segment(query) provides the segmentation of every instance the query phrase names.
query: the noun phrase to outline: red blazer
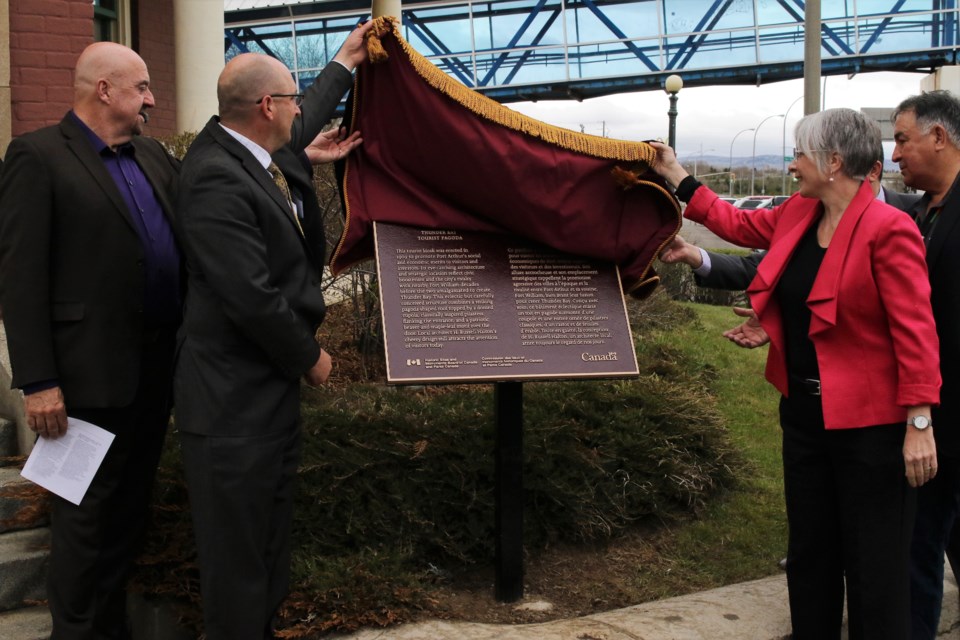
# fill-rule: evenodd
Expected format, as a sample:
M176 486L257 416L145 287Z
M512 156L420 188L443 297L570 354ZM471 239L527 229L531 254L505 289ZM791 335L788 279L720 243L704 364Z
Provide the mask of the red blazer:
M812 314L809 334L815 346L821 379L824 420L827 429L852 428L905 421L905 407L938 403L941 380L939 369L939 344L930 303L930 286L925 262L923 242L915 223L900 211L875 199L868 183L864 183L842 217L824 257L807 302ZM703 186L691 198L684 216L701 223L726 240L746 247L769 248L748 291L759 321L771 338L765 377L786 397L789 393L781 310L773 294L785 267L802 237L823 211L820 201L796 195L777 208L750 211L737 209Z

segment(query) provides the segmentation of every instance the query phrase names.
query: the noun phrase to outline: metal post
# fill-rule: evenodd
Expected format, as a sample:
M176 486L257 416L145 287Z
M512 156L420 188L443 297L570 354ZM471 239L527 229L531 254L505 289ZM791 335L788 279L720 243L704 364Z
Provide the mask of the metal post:
M669 93L670 107L668 111L669 124L668 143L671 149L676 149L676 119L678 112L676 107L678 99L677 93Z
M786 159L785 132L787 124L787 116L794 105L804 97L800 96L792 102L785 113L783 122L782 141L782 149L783 163L782 167L783 171L781 195L787 195L786 184L787 169L788 165Z
M523 452L523 419L522 382L495 382L496 445L495 462L495 517L496 523L495 566L495 598L501 602L514 602L523 597L523 513L524 499L522 478Z
M755 171L756 159L756 142L757 134L763 123L772 118L779 117L784 117L784 114L775 114L767 117L760 121L760 122L754 130L752 157L751 179L750 186L750 196L755 195L754 190Z
M678 113L677 108L678 92L682 89L683 83L682 78L678 75L673 74L666 78L664 84L664 90L669 94L670 106L668 112L669 129L668 132L668 145L676 152L676 120Z
M820 0L808 0L805 5L804 12L804 115L818 112L820 108L820 87L819 82L821 75L821 53L822 39L821 4Z
M752 128L748 128L738 132L733 138L731 142L730 149L730 164L728 168L733 176L733 167L732 163L733 159L733 148L735 140L743 133L755 130ZM733 197L733 179L731 179L730 192L730 196Z

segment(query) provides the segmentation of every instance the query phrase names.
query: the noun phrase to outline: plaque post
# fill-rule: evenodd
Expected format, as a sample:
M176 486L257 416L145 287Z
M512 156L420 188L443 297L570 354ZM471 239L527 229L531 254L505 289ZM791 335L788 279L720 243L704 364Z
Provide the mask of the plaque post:
M500 602L513 602L523 597L523 511L524 501L522 480L523 462L523 418L522 381L495 382L494 396L496 420L496 461L495 470L496 480L495 517L496 521L495 596Z

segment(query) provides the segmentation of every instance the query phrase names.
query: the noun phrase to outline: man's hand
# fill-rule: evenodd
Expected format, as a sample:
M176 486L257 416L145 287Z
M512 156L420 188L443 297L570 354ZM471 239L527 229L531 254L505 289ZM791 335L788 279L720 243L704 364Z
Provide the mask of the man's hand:
M363 62L367 60L367 52L365 38L366 34L373 27L373 21L371 20L363 24L358 25L349 35L334 58L334 60L344 65L347 69L351 71Z
M699 268L703 263L702 256L698 247L689 243L679 235L676 235L671 242L659 255L659 259L666 264L671 264L680 262L688 265L694 269Z
M755 310L750 309L734 307L733 311L737 315L748 319L740 325L723 333L723 336L740 346L746 348L754 348L762 346L768 343L770 338L757 319Z
M315 388L321 386L327 380L332 369L332 360L328 353L321 349L318 359L311 369L306 372L303 377L305 382L310 386Z
M359 130L347 136L346 127L339 128L321 132L304 150L309 160L312 165L331 162L343 159L355 148L363 142Z
M29 428L40 436L47 438L56 438L67 432L67 416L62 392L59 386L52 388L29 394L24 396L25 410Z

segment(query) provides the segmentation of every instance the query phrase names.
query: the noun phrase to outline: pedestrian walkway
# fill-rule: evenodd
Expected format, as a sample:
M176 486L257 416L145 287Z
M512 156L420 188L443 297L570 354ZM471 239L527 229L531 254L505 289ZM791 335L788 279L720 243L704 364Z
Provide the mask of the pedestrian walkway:
M712 590L583 617L539 624L517 625L499 625L432 621L398 626L380 630L366 630L344 637L339 640L788 640L791 631L785 575L781 575L728 586ZM944 607L938 639L960 639L960 595L951 573L945 581Z

